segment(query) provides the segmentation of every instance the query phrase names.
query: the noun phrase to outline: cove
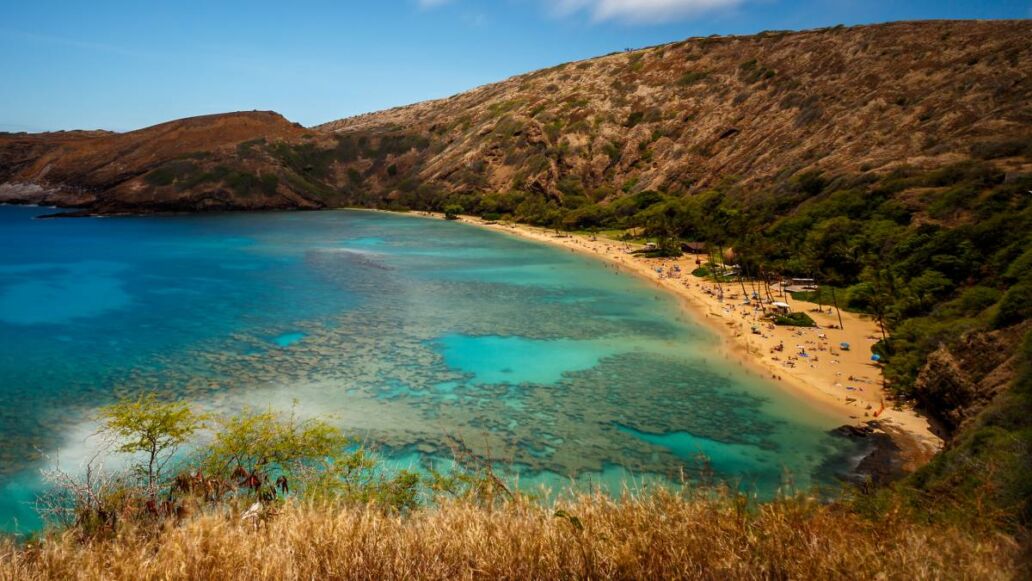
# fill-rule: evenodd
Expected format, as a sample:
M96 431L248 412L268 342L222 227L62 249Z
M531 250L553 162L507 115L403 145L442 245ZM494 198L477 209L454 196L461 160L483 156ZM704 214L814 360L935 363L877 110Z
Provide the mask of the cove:
M37 220L46 209L0 206L0 439L0 490L10 491L0 505L0 528L30 530L25 511L39 487L39 470L55 457L67 468L82 460L89 443L71 437L96 408L122 393L159 392L219 413L249 406L297 407L303 413L330 417L392 458L415 464L449 456L448 437L460 437L472 451L519 476L521 487L607 482L612 489L639 477L674 483L683 469L689 478L709 475L742 483L763 496L773 495L786 472L798 486L836 485L835 459L852 457L856 445L827 433L839 423L714 353L711 332L681 315L678 304L641 281L606 268L593 259L462 224L399 215L354 211ZM696 448L712 458L705 470L694 463Z

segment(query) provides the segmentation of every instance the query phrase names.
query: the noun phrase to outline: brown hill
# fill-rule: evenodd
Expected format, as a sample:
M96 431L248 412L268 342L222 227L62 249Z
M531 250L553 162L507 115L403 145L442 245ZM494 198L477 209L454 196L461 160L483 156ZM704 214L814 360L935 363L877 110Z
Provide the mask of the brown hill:
M902 165L937 167L973 156L993 157L1009 171L1025 171L1027 163L1007 155L1032 137L1032 21L928 21L728 37L699 38L552 67L443 99L327 123L308 132L270 111L190 118L124 134L71 133L0 135L0 190L0 200L80 205L97 212L320 207L346 205L435 208L457 197L467 204L490 192L524 191L568 208L648 190L691 194L719 184L737 183L738 191L771 190L806 171L819 170L827 175L883 173Z
M254 160L238 154L240 143L271 141L300 141L307 130L276 113L254 111L194 117L165 123L128 133L92 132L63 132L39 134L0 134L0 183L0 200L50 203L65 206L84 206L98 212L240 208L318 207L321 203L278 182L279 167L265 160Z
M699 191L729 178L768 186L809 168L833 174L888 170L899 165L938 166L971 156L971 147L987 147L1032 135L1032 21L992 22L913 22L790 33L770 32L753 36L701 38L563 65L514 78L445 99L332 122L319 127L345 140L409 139L418 147L380 159L370 154L354 163L369 190L390 193L413 206L412 196L405 196L405 175L452 192L540 191L556 197L585 195L598 200L649 188L674 193Z

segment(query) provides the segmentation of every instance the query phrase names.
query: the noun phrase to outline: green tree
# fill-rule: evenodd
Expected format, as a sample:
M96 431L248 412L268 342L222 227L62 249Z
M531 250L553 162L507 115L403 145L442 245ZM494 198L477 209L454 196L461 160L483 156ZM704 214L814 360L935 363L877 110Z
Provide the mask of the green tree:
M348 438L341 429L317 418L303 419L292 413L248 409L239 414L218 420L213 441L204 452L205 473L226 480L241 480L261 498L275 496L275 483L284 482L292 492L310 499L329 499L348 502L375 503L393 510L405 510L417 507L421 481L419 474L405 470L394 473L382 467L375 456Z
M205 464L207 473L229 479L238 468L264 481L268 478L283 476L293 479L301 478L317 467L324 467L342 458L350 441L339 428L319 419L299 419L294 411L288 414L271 410L261 411L247 409L237 415L218 419L214 437L206 452Z
M162 402L155 393L147 393L135 399L125 399L105 407L100 410L101 431L119 443L117 449L120 453L145 455L146 460L133 468L146 483L148 492L153 493L156 485L160 483L164 469L175 456L177 451L204 425L204 417L192 411L185 402Z
M446 220L456 220L463 211L463 207L457 204L450 204L444 207L444 212Z

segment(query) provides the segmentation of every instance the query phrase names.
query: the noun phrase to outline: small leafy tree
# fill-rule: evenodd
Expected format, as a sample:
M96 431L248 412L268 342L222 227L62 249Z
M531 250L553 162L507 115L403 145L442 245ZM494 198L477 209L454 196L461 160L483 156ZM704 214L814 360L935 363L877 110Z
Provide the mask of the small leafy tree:
M270 479L277 479L282 476L290 481L325 472L337 462L346 463L347 447L352 443L341 430L320 419L301 419L293 412L286 414L271 410L259 411L248 409L237 415L219 419L213 440L206 452L206 472L227 479L244 477L251 480L250 486L258 493L271 484Z
M463 211L462 206L455 204L451 204L444 207L445 218L448 220L456 220Z
M276 496L277 484L283 492L296 493L308 499L378 504L392 510L408 510L418 506L422 480L419 474L406 470L395 473L384 469L375 456L344 435L341 429L317 418L301 419L294 412L260 411L250 409L218 421L213 440L205 452L205 473L224 480L236 480L238 487L251 489L260 500L270 500Z
M185 402L162 402L155 393L147 393L135 399L125 399L102 408L99 413L102 424L101 433L113 438L116 443L118 452L135 455L142 454L146 460L133 467L134 472L145 482L148 492L152 493L160 482L165 468L184 444L204 425L204 417L192 411Z

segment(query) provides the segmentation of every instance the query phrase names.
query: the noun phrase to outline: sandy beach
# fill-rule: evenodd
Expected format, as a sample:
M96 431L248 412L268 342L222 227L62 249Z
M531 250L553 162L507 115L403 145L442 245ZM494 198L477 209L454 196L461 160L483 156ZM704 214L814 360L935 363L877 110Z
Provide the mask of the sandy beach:
M794 311L805 311L818 324L816 328L774 326L760 319L761 312L744 302L754 289L748 280L742 283L722 284L723 299L715 283L690 275L700 261L705 262L707 257L687 254L676 259L643 257L629 253L641 245L600 237L562 233L527 225L485 221L476 217L462 216L462 222L595 256L678 297L686 313L716 331L723 340L722 351L726 357L735 358L751 372L763 376L795 395L842 418L844 424L861 426L874 419L900 448L904 469L910 471L925 463L942 448L943 440L934 433L932 422L909 406L893 402L883 388L880 367L871 360L871 348L880 338L881 330L873 318L843 311L837 314L829 305L820 310L817 304L794 300L790 294L771 288L775 300L787 302ZM419 213L425 216L443 219L443 215Z

